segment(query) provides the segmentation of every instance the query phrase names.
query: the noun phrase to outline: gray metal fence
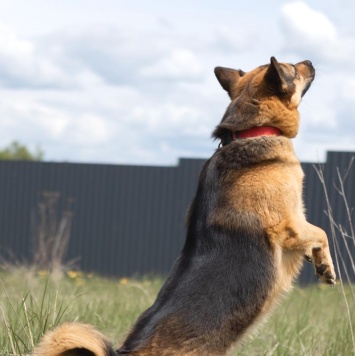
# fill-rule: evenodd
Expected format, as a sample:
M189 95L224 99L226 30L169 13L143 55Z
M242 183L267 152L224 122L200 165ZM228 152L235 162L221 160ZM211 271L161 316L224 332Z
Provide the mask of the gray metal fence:
M78 267L84 271L97 273L108 276L129 276L155 273L166 274L182 247L185 237L185 217L188 206L194 195L200 170L204 160L198 159L180 159L178 166L166 167L36 162L20 162L0 161L0 257L16 261L30 261L33 250L32 240L39 217L39 203L44 192L56 192L61 194L56 214L60 214L65 208L66 202L70 199L73 217L67 256L67 261L75 260ZM344 186L350 208L355 206L355 164L347 171L355 152L329 152L326 163L319 166L324 170L327 188L335 219L338 223L348 228L346 207L340 195L333 186L337 179L337 170L346 177ZM324 189L312 164L307 163L302 165L306 174L305 185L305 202L309 221L325 229L330 236L329 220L325 214L326 206ZM302 284L316 281L311 267L305 267L300 280ZM343 239L337 236L339 247L344 253L346 264L350 266L350 260ZM354 243L349 239L350 253L355 254ZM350 277L355 281L354 274L350 272ZM341 266L341 272L344 276L345 269ZM331 246L333 250L333 242L331 238Z

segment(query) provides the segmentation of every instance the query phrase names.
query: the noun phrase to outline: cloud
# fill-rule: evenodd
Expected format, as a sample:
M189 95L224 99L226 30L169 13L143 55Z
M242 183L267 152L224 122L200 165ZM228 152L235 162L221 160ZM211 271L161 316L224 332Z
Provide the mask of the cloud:
M67 91L3 91L0 112L1 121L0 140L3 147L15 138L22 143L29 146L38 145L43 149L46 160L143 164L175 164L178 157L205 157L211 153L217 144L210 139L210 132L222 114L222 104L215 109L207 106L203 96L197 94L191 101L186 99L186 95L191 97L196 88L196 84L191 88L185 87L185 96L178 90L169 91L170 100L161 100L157 94L147 95L143 92L125 87L109 86L102 83L95 87L90 87L83 90Z
M0 85L4 87L17 88L63 88L73 86L73 80L65 74L61 67L51 60L45 53L41 52L34 41L27 40L20 38L12 31L8 27L0 26Z
M218 48L224 52L227 51L231 51L239 53L243 53L243 51L249 51L252 49L254 49L260 38L259 34L252 28L248 28L244 25L238 24L232 27L224 25L218 26L215 31L215 38L212 44L214 48Z
M302 161L312 161L317 162L319 157L322 162L325 158L325 150L336 150L355 151L354 135L355 129L355 114L354 103L355 97L351 90L355 87L355 83L340 70L335 70L325 76L320 73L316 78L310 90L306 95L300 107L301 118L299 134L295 141L295 146L297 154Z
M183 36L177 36L173 42L166 32L166 25L157 18L154 29L147 30L139 26L127 28L120 24L102 26L99 30L87 28L80 31L73 31L69 29L66 33L61 33L58 42L62 53L67 58L66 65L73 68L85 68L93 73L110 85L144 87L149 81L149 85L164 80L172 85L177 81L197 81L203 79L203 72L199 57L184 41ZM48 37L47 42L52 41Z
M337 36L337 32L335 27L325 15L312 9L306 4L302 2L292 2L294 3L289 3L283 6L282 11L284 18L284 24L289 31L292 32L302 40L310 41L311 43L320 42L330 42L336 40Z
M341 35L334 24L321 12L313 9L303 2L298 1L296 2L288 3L282 6L282 13L281 24L285 38L285 49L289 51L301 52L307 57L315 58L319 61L327 61L352 63L355 53L355 37L348 35Z
M155 79L160 79L169 80L173 79L178 80L192 80L201 79L202 73L202 69L197 58L195 54L188 50L184 49L174 49L163 58L158 60L151 65L143 67L140 71L141 76L148 78Z
M304 2L282 2L275 6L267 2L247 3L241 8L235 1L224 5L207 3L203 7L186 2L173 5L164 1L157 7L129 2L123 5L113 1L98 12L96 5L88 3L85 9L73 9L69 14L66 4L53 7L41 6L41 13L31 8L36 19L35 24L18 13L18 5L15 0L12 19L7 20L0 14L1 21L12 27L0 28L0 84L2 88L2 104L0 108L0 141L4 143L16 139L27 145L38 144L45 150L47 160L94 162L159 164L175 164L177 157L209 157L218 143L210 139L210 133L221 118L230 100L213 75L213 68L217 65L248 70L268 61L272 54L281 60L310 59L323 65L323 75L319 75L301 106L301 144L295 144L302 159L315 157L317 143L323 148L336 137L341 137L343 142L353 142L350 121L355 114L352 108L354 99L354 57L355 46L350 32L353 27L351 11L347 11L348 27L340 13L333 15L330 9L339 9L339 5L308 5Z
M9 28L4 26L0 26L0 86L12 88L53 89L73 89L93 85L103 81L109 85L128 86L138 86L142 88L147 84L151 85L155 82L166 81L165 85L172 85L176 82L202 81L204 73L198 56L184 42L183 35L178 35L173 43L167 33L166 26L160 19L156 19L153 26L151 22L148 30L125 23L111 24L102 25L99 29L86 26L78 28L69 27L58 31L51 31L39 36L28 38L21 37Z

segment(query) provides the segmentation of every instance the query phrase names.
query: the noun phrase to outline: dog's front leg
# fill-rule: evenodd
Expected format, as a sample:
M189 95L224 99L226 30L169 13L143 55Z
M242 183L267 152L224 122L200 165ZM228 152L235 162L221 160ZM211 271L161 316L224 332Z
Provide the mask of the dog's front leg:
M329 248L328 239L326 234L323 230L318 227L306 222L307 236L311 239L313 239L314 243L308 251L306 251L306 255L311 252L312 260L316 274L320 280L324 283L334 285L336 277L333 263Z
M309 223L304 220L303 222L288 224L287 223L284 229L284 234L280 235L285 237L282 242L283 249L288 250L298 250L303 252L307 259L311 260L314 266L316 274L323 283L334 285L336 277L334 268L329 248L327 235L322 229Z

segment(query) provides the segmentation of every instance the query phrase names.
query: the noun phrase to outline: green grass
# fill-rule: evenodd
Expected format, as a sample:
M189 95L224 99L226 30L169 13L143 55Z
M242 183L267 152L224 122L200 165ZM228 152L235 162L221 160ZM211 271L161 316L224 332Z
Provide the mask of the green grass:
M124 279L118 280L101 278L74 272L55 278L21 269L11 271L0 271L0 355L22 355L31 351L45 331L62 322L76 320L93 324L113 341L115 345L119 345L140 313L152 304L163 281L163 278ZM331 287L318 285L307 288L295 288L279 305L267 322L263 324L253 336L247 340L235 355L354 355L354 348L348 314L341 286ZM355 303L351 295L351 289L348 285L345 289L353 325L355 325Z

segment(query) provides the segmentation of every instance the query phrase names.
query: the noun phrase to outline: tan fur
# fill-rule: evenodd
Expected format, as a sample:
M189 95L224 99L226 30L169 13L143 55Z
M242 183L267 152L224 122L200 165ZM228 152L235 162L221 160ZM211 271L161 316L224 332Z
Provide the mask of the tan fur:
M53 331L47 333L33 352L32 356L71 356L82 355L83 349L89 350L93 356L107 356L108 354L106 350L110 350L110 352L114 352L110 343L107 338L90 325L79 323L64 323Z

